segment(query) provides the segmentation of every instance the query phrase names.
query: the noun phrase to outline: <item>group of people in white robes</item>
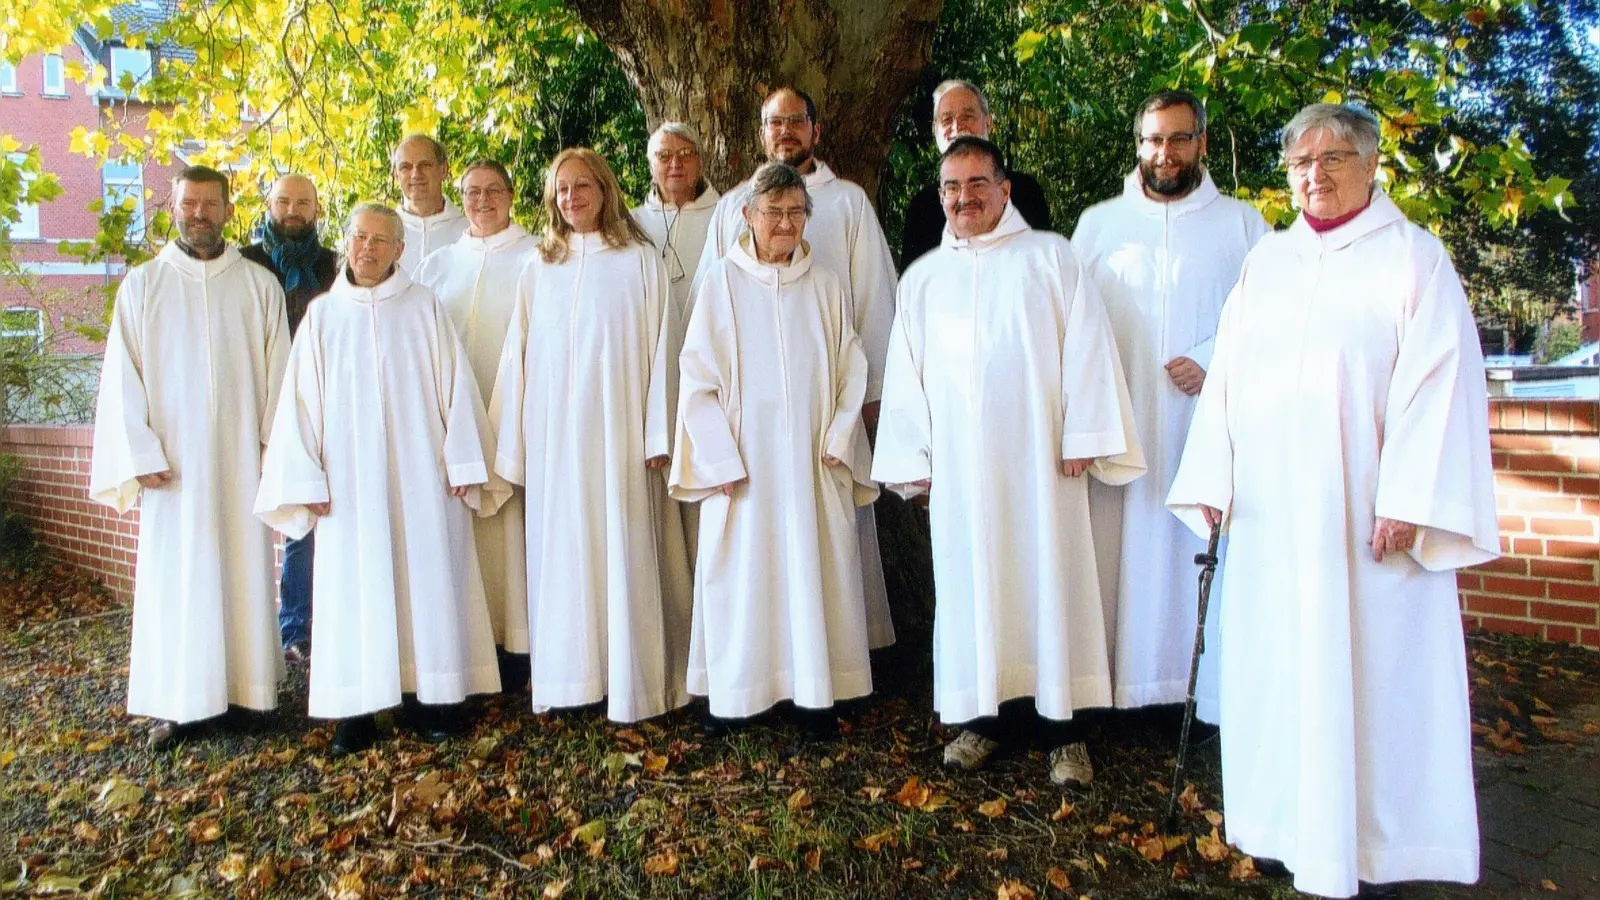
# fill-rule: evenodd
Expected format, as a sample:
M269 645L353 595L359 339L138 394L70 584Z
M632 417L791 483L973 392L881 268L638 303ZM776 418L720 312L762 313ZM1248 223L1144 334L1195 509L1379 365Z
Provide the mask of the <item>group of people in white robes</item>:
M494 161L472 162L458 180L462 208L444 202L445 152L432 138L408 137L390 159L405 207L359 204L348 219L338 282L310 306L290 348L279 284L221 239L232 210L227 176L194 166L175 182L176 240L122 282L110 331L96 427L91 496L122 511L142 502L128 710L158 719L151 743L163 747L230 708L272 709L283 667L272 610L271 533L318 534L309 713L338 721L333 750L355 753L376 739L375 712L397 706L426 740L460 730L452 709L469 695L527 687L535 711L602 704L609 719L636 722L706 696L709 733L789 701L810 733L831 734L835 704L873 691L869 651L893 641L871 507L880 487L928 506L936 582L933 706L959 732L944 748L945 765L967 771L1022 735L1043 741L1053 782L1082 787L1094 778L1080 711L1183 702L1197 625L1190 560L1215 529L1226 543L1201 671L1199 716L1220 726L1228 839L1293 873L1297 888L1338 898L1403 879L1476 880L1478 858L1464 659L1452 571L1498 553L1481 354L1463 291L1440 241L1409 223L1377 183L1378 121L1356 106L1312 104L1284 128L1283 151L1300 217L1276 235L1249 206L1221 195L1205 168L1205 107L1183 91L1156 93L1134 115L1138 162L1121 195L1087 210L1070 241L1024 220L978 88L955 81L938 92L963 108L939 143L943 241L897 278L867 196L816 158L817 108L800 90L776 90L761 108L767 165L721 196L704 180L695 132L668 122L650 138L651 196L630 213L607 161L584 147L562 151L544 174L545 232L534 236L512 222L513 176Z

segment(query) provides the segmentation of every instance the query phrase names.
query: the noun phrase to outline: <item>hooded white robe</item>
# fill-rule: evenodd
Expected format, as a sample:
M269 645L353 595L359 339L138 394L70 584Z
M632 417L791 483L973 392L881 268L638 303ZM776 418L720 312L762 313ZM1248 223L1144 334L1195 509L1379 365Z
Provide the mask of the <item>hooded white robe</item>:
M130 270L120 285L108 334L97 405L89 497L122 513L141 503L129 667L128 712L183 723L222 714L232 704L259 710L275 709L283 662L276 621L272 533L251 514L271 417L290 344L282 290L268 269L245 262L233 246L208 262L192 258L172 242L153 259ZM136 476L171 470L174 480L159 488L142 490Z
M885 356L895 311L896 280L893 260L884 233L866 193L857 184L840 178L820 159L804 180L814 208L804 231L816 264L836 274L845 290L853 322L869 364L865 403L879 402L882 389ZM871 645L875 649L891 645L895 640L872 506L863 506L856 513ZM702 276L748 228L743 212L751 186L747 180L723 196L717 205L697 272Z
M1087 476L1112 484L1126 484L1145 470L1112 332L1103 307L1067 240L1054 233L1032 230L1009 203L996 229L973 239L958 239L947 229L942 247L919 258L901 281L872 476L907 499L925 491L915 482L932 479L929 513L936 590L934 707L946 723L996 715L1001 701L1032 695L1042 716L1068 720L1076 709L1112 703L1107 643L1089 519ZM1060 471L1063 459L1094 458L1087 475L1069 479Z
M700 554L696 568L689 691L709 696L712 715L746 718L789 698L801 707L822 708L872 692L855 511L879 494L870 477L871 456L860 417L867 368L837 276L815 264L803 243L786 267L760 263L752 254L748 234L706 273L688 330L681 359L680 403L670 489L678 499L700 502ZM729 497L720 488L743 478ZM843 461L837 468L823 463L824 455Z
M1269 228L1253 206L1221 195L1207 171L1192 193L1171 202L1156 202L1146 195L1137 169L1127 177L1122 196L1090 207L1080 219L1071 242L1099 291L1114 329L1149 472L1125 487L1090 485L1091 514L1108 630L1112 636L1113 699L1120 708L1185 701L1197 613L1197 570L1192 559L1207 547L1169 514L1164 501L1179 462L1195 400L1174 386L1163 366L1181 356L1207 368L1222 304L1236 281L1246 253ZM1216 628L1221 584L1214 584L1197 692L1199 717L1216 723Z
M536 251L537 238L513 222L504 229L483 239L465 233L454 243L428 255L416 272L415 281L432 289L446 309L463 345L482 398L491 397L514 302L517 282L521 269ZM524 502L521 490L515 490L493 516L473 518L476 547L496 643L515 653L528 653Z
M404 248L398 264L400 269L409 274L413 274L424 259L432 253L453 243L466 233L470 224L461 210L445 198L443 207L440 212L427 216L419 216L408 212L402 208L397 208L404 227Z
M598 233L572 234L569 259L549 264L536 253L522 271L490 411L498 435L497 472L526 488L528 585L533 708L581 706L607 697L609 718L627 723L662 713L685 703L692 596L678 504L666 496L665 470L646 470L646 459L669 454L679 340L665 271L652 247L638 242L612 249Z
M313 622L308 708L314 718L345 718L397 706L403 692L415 692L422 703L443 704L500 689L492 631L473 544L472 512L491 514L509 492L506 485L488 476L488 421L463 349L438 298L398 269L373 288L356 286L343 271L331 290L310 307L296 335L255 508L264 521L295 539L316 528L318 548L312 574L318 610ZM313 515L307 504L330 503L327 516ZM453 497L450 489L470 485L465 498Z
M1221 609L1220 703L1226 837L1246 853L1282 860L1302 891L1343 898L1357 892L1359 881L1477 880L1479 856L1463 640L1454 569L1494 559L1499 545L1488 437L1484 366L1474 322L1459 280L1439 239L1411 224L1381 190L1355 219L1320 236L1302 220L1256 245L1225 308L1215 352L1168 504L1196 534L1206 529L1198 503L1220 508L1231 543ZM1419 525L1414 549L1374 562L1369 550L1376 516Z

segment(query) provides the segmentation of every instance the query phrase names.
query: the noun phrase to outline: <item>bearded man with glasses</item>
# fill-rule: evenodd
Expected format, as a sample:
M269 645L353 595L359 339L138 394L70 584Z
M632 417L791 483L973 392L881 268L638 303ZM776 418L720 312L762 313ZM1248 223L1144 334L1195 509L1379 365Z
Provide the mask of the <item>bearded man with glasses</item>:
M1124 487L1090 485L1091 510L1108 630L1111 634L1115 706L1143 708L1184 702L1196 623L1193 557L1207 547L1169 514L1164 505L1211 355L1223 303L1238 277L1246 254L1269 228L1251 205L1221 195L1204 164L1207 143L1205 106L1187 91L1162 91L1143 102L1132 119L1138 164L1127 176L1122 194L1085 211L1071 240L1104 301L1115 333L1149 470L1146 476ZM1216 641L1211 641L1202 661L1198 713L1202 720L1216 724ZM1217 616L1212 615L1207 629L1214 633Z

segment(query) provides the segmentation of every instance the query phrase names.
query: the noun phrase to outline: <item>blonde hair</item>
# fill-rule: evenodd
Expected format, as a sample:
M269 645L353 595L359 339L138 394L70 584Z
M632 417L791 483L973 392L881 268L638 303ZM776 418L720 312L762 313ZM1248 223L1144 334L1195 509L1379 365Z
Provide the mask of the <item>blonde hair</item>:
M559 210L556 195L557 174L566 161L577 160L586 166L598 182L602 193L601 212L598 230L607 247L619 248L634 242L651 244L646 234L629 213L623 199L618 181L603 157L588 147L573 147L560 152L549 165L544 179L543 204L548 222L538 247L541 255L546 263L563 263L570 257L570 240L573 230Z

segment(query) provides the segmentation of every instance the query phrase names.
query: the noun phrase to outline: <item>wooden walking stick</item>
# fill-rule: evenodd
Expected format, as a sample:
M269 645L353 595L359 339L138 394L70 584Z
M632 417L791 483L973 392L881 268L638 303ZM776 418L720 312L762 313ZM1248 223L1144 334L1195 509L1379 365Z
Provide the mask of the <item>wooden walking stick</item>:
M1178 798L1183 787L1183 778L1186 765L1190 730L1196 713L1196 690L1200 660L1205 648L1205 628L1211 587L1218 561L1217 555L1221 526L1220 522L1211 526L1207 551L1194 556L1194 563L1202 568L1198 577L1198 598L1197 621L1190 668L1176 764L1164 828L1169 834L1176 829Z

